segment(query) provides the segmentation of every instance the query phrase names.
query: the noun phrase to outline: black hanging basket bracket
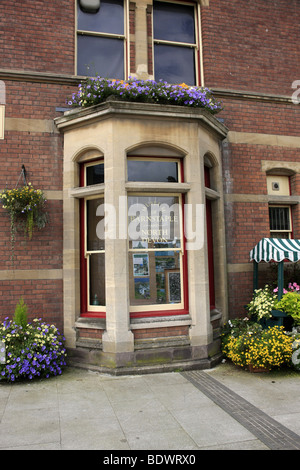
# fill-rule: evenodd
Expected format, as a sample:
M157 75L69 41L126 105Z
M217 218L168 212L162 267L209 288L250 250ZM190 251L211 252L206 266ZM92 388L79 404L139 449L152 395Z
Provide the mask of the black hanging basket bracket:
M20 175L17 182L16 187L18 186L20 179L21 178L23 178L23 182L24 186L27 186L26 175L26 171L25 166L26 165L22 164L22 167Z

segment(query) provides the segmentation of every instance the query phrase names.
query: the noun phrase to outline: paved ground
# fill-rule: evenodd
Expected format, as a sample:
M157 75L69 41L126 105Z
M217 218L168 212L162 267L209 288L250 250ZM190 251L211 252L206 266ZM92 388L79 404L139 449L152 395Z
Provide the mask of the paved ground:
M114 377L85 370L69 368L61 376L41 381L0 385L0 450L102 450L129 451L175 451L192 453L199 450L277 450L300 449L300 373L290 372L274 372L263 374L251 374L226 363L211 370Z

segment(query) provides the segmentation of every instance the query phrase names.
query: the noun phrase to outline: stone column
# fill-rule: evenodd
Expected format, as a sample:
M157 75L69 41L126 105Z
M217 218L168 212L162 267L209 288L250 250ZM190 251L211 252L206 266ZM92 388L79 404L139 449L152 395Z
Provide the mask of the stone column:
M206 347L212 340L212 328L210 318L209 285L206 228L205 199L204 171L203 156L205 154L206 140L204 133L199 136L196 129L192 141L190 139L189 154L186 158L185 176L187 181L191 184L191 189L187 195L186 202L191 205L191 212L192 218L190 225L196 234L196 238L194 242L190 244L190 249L187 250L188 262L189 305L190 314L192 318L192 324L190 330L190 335L191 345L195 347L199 347L199 354L207 355Z
M106 258L105 267L106 275L106 331L103 335L102 341L103 347L103 352L124 355L124 361L129 356L125 353L133 352L134 348L133 341L133 334L130 330L128 284L128 267L127 238L124 238L124 227L122 223L127 214L125 183L126 175L126 157L124 150L118 136L122 135L118 130L118 126L116 121L111 121L111 134L106 136L106 151L104 160L105 174L105 201L112 216L115 214L115 225L109 224L107 235L105 242ZM120 355L118 361L123 361Z

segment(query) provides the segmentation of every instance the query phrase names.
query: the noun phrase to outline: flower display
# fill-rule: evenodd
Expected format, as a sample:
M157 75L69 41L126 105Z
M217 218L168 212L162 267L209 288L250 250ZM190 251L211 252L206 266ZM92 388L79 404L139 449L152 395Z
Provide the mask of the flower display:
M5 357L0 363L0 380L13 382L20 378L32 379L37 377L42 378L48 378L62 373L63 368L66 364L66 350L63 343L64 339L56 327L41 321L41 319L37 319L23 327L12 321L7 318L0 326L0 342L3 350L3 344L6 351L2 351L2 358Z
M293 351L293 338L285 333L283 327L274 326L266 329L258 330L254 332L248 331L236 336L230 336L227 338L225 351L223 347L223 352L234 364L245 368L251 366L257 368L259 367L269 369L278 368L284 365L290 365Z
M216 100L208 88L193 86L189 86L183 83L177 85L173 85L161 80L157 82L153 80L141 80L130 78L128 81L103 78L98 76L94 78L88 78L78 85L78 93L73 93L71 99L67 100L67 104L73 107L89 107L104 102L109 96L114 96L123 101L133 101L162 104L204 108L214 114L218 112L222 109L221 103Z
M271 318L272 315L271 312L274 306L277 301L277 297L275 293L271 292L270 288L267 284L264 288L254 290L253 298L247 307L250 316L254 316L258 321L264 318Z

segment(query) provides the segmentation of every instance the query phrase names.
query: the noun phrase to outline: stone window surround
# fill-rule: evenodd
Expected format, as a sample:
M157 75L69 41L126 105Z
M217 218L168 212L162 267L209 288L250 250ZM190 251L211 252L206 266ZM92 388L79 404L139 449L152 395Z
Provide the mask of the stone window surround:
M78 162L105 155L105 151L89 138L84 138L85 130L92 129L102 123L120 119L138 119L141 135L144 131L142 127L152 125L157 129L156 121L162 121L177 142L172 142L172 136L165 137L164 141L159 137L150 140L138 140L125 147L125 153L132 155L133 149L144 149L149 146L173 149L175 155L185 158L186 183L161 184L124 182L122 193L134 190L147 191L150 187L154 190L187 193L190 201L198 194L197 198L204 200L205 196L204 184L195 192L198 185L193 179L195 173L187 162L192 158L198 161L196 174L203 178L203 169L198 156L210 155L217 164L214 168L219 182L219 188L222 188L221 159L219 152L219 141L227 135L227 129L214 117L204 111L169 106L151 105L144 105L140 103L109 102L91 109L74 110L55 120L58 129L65 133L64 180L64 283L65 299L64 303L65 333L69 347L75 347L75 326L84 320L80 319L79 270L78 247L78 236L76 232L79 223L78 216L79 199L85 197L107 191L107 184L84 188L78 187L79 175ZM205 308L195 307L195 295L190 296L190 315L176 318L161 318L146 322L147 327L155 328L155 324L161 327L161 322L188 322L190 326L190 342L192 346L206 348L212 340L212 334L210 313L207 309L207 297L201 298L200 304L206 304ZM111 331L116 324L114 319L109 327L106 320L107 329L103 335L103 349L109 353L131 351L133 347L131 332L134 328L143 328L145 322L142 318L131 323L127 313L121 322L122 340L118 342L117 338L121 331ZM220 309L226 317L226 293L225 254L222 227L224 223L222 211L222 191L209 190L209 196L217 202L218 225L216 232L219 238L217 245L219 263L218 278L221 302ZM205 278L206 263L201 261L203 254L201 249L198 253L189 252L189 276L201 266ZM181 133L172 133L180 121ZM189 129L188 134L184 138L184 129ZM183 140L189 149L183 150ZM198 143L195 150L195 136ZM200 142L198 132L201 134Z

